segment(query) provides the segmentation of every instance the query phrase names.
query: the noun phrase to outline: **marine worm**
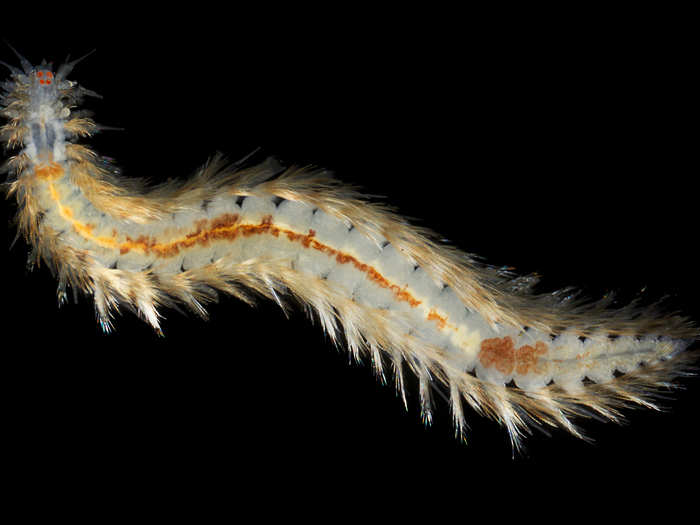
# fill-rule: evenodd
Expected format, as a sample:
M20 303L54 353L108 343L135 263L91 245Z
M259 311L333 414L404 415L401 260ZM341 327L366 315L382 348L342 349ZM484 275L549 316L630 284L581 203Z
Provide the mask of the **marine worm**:
M690 369L692 352L684 352L698 337L698 328L689 318L634 304L614 310L607 300L593 302L573 297L569 290L545 294L535 293L536 275L519 276L481 263L342 183L320 168L285 167L271 159L254 166L247 162L227 163L219 155L212 158L190 180L149 187L124 178L112 163L81 142L103 128L75 107L95 93L68 79L79 60L67 61L55 69L45 62L35 66L19 55L20 67L9 65L10 77L2 83L1 114L7 121L0 129L0 136L11 155L4 164L7 195L16 198L18 234L30 244L30 263L43 262L56 276L60 303L71 289L92 297L99 325L107 332L113 329L113 316L121 307L133 310L160 334L162 309L181 305L206 318L206 305L222 292L252 303L259 296L274 300L283 308L300 303L316 317L329 337L357 358L368 356L378 375L384 377L390 365L399 394L405 399L404 374L407 369L418 377L422 415L428 423L432 416L431 396L436 392L448 399L458 436L464 436L466 406L503 424L515 448L532 426L557 426L583 438L575 418L592 414L617 421L626 405L654 406L654 396Z

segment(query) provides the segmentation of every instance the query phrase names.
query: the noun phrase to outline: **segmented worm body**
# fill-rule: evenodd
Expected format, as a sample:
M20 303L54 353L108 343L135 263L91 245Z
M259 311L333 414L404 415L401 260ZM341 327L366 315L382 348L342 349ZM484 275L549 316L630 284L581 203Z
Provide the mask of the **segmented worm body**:
M570 293L534 294L535 276L521 277L481 264L378 204L370 202L322 169L284 168L272 159L251 167L244 162L228 164L216 156L185 183L172 182L149 188L123 178L109 162L79 142L102 128L75 108L85 96L96 95L67 78L78 61L68 62L55 69L45 63L34 66L20 56L21 69L10 66L11 77L3 83L2 114L8 121L0 132L9 150L16 150L6 163L8 194L16 197L18 230L31 246L30 259L43 262L57 275L59 300L72 288L93 297L99 323L106 332L113 328L113 314L121 307L131 308L160 333L162 308L181 304L206 317L205 304L223 291L250 303L257 294L274 300L285 308L290 297L312 311L332 340L344 344L354 357L369 355L378 375L391 363L400 395L404 396L403 371L406 366L417 375L424 418L431 419L431 390L446 392L458 433L464 433L464 403L504 424L515 446L530 424L559 426L581 436L571 417L593 413L617 421L620 407L633 403L653 407L653 395L687 370L690 354L684 351L698 336L698 328L685 317L632 306L615 310L606 302L589 303L570 299Z

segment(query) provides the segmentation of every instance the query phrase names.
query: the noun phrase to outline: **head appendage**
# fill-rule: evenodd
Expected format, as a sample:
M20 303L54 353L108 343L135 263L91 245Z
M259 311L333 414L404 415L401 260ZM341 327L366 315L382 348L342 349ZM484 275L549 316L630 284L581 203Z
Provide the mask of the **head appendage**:
M3 40L18 58L22 69L16 67L3 61L0 61L1 64L8 68L13 75L20 75L24 74L29 75L33 73L35 68L29 60L22 55L7 41ZM74 60L70 61L70 55L67 56L65 62L58 67L55 75L58 82L65 79L75 67L76 65L96 51L95 48L82 56ZM53 63L47 63L45 58L38 67L49 70L53 69ZM88 90L87 90L89 95L100 96Z
M70 62L70 55L67 56L65 62L60 65L56 73L57 78L61 80L66 78L74 68L77 64L92 54L97 50L92 48L92 50L80 57Z
M25 74L30 75L33 69L32 64L11 45L8 41L3 39L5 43L13 52L18 58L23 69ZM1 63L10 69L13 74L23 74L19 69L4 62L0 62Z

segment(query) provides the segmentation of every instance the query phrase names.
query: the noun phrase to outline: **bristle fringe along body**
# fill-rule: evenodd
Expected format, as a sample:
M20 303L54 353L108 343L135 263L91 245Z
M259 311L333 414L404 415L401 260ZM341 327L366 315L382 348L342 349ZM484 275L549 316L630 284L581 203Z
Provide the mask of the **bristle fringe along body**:
M573 419L592 416L617 421L628 404L655 408L655 395L673 386L673 379L689 370L691 354L683 351L698 337L698 328L686 318L636 306L613 310L607 302L589 303L558 299L572 293L533 294L534 276L518 277L482 264L357 193L319 169L283 168L272 159L258 165L230 164L215 156L189 181L150 188L124 180L107 160L78 142L101 129L90 118L72 115L73 107L94 93L67 78L77 61L53 69L44 63L34 67L24 58L19 69L9 65L10 77L2 84L1 113L7 121L0 129L0 135L11 155L3 167L8 174L7 193L18 201L17 226L31 247L31 262L43 262L57 275L59 303L64 301L69 288L93 297L98 322L106 332L113 330L113 316L122 306L133 310L160 333L163 308L185 305L198 316L206 317L206 304L223 292L252 304L255 296L267 297L286 309L286 298L293 298L312 312L332 341L344 344L356 360L368 355L379 378L385 378L390 362L399 394L406 402L404 376L407 369L417 376L423 420L432 421L432 395L437 392L448 400L458 435L464 437L466 406L505 425L515 448L532 426L554 426L582 436Z

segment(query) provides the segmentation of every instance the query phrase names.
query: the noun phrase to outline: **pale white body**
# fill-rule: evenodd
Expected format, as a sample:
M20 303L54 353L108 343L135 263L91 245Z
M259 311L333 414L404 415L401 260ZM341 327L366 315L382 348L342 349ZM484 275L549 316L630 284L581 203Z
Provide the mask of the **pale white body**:
M503 386L513 380L520 389L536 391L553 381L568 390L580 389L584 378L600 383L611 380L615 371L629 372L644 362L650 362L674 351L674 344L669 340L661 343L657 337L621 336L613 340L602 334L581 339L575 334L561 334L555 337L537 330L489 322L477 311L470 310L462 303L453 289L440 283L384 238L371 238L347 222L306 203L285 200L276 205L274 195L237 196L225 193L203 206L172 214L169 221L141 224L119 221L97 210L80 190L71 184L70 177L65 177L52 184L60 200L54 200L47 189L39 194L46 225L62 233L65 242L81 250L89 250L103 267L139 272L148 268L157 275L167 275L204 266L220 259L233 266L254 258L277 261L293 270L309 277L324 279L349 299L370 309L391 310L405 318L405 332L431 346L445 351L459 371L475 372L478 378ZM266 216L273 226L303 236L312 229L315 241L332 249L332 255L291 240L285 235L258 234L247 237L210 241L204 246L196 246L170 257L162 258L136 250L123 254L117 249L100 246L73 228L75 221L94 225L93 237L111 237L116 230L116 242L141 236L156 238L162 243L173 242L195 232L194 225L202 221L213 221L225 214L238 215L238 225L256 227ZM478 359L481 342L486 339L511 337L516 348L542 341L550 348L547 357L541 357L540 373L504 373L493 367L486 367ZM413 307L352 264L338 262L334 252L346 254L374 269L391 284L403 290L420 303ZM67 220L58 205L72 209L72 220Z

